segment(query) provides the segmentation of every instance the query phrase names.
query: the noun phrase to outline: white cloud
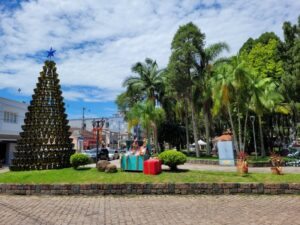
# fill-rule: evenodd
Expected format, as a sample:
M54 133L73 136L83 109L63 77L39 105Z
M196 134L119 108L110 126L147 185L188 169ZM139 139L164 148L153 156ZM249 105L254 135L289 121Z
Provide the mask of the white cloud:
M225 40L231 47L231 54L236 53L241 46L250 36L255 37L266 31L273 31L282 37L281 27L283 22L288 20L295 23L300 11L300 1L289 0L283 1L272 0L226 1L205 0L201 1L191 0L182 1L178 0L155 1L145 0L114 0L110 1L86 0L63 0L24 1L19 9L3 12L0 16L0 89L7 88L21 88L25 94L31 94L42 66L42 52L52 46L57 49L56 59L62 85L69 88L63 92L66 99L73 100L96 101L112 101L122 89L121 85L124 78L131 74L130 69L135 62L142 61L147 57L155 58L161 67L166 66L169 57L172 38L179 26L191 21L198 25L202 32L206 33L206 43L209 44ZM38 54L40 61L27 56ZM77 86L90 86L84 90L79 90Z

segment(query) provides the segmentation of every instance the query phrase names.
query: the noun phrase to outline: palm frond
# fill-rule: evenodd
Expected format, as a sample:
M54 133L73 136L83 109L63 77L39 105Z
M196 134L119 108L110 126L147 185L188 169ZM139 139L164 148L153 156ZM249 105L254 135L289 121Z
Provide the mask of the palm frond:
M229 45L227 43L223 42L219 42L211 45L204 49L204 51L205 57L207 62L214 61L224 50L229 51Z

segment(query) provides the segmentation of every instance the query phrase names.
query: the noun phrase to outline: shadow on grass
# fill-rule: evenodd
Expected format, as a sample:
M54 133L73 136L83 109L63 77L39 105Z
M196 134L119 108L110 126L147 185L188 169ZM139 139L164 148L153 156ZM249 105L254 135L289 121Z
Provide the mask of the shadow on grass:
M246 177L244 178L250 177L250 174L248 173L238 173L237 171L237 176L242 177Z
M92 168L88 167L80 167L75 170L80 171L90 170Z
M185 173L191 171L188 169L180 169L174 170L166 169L161 170L164 172L171 173Z

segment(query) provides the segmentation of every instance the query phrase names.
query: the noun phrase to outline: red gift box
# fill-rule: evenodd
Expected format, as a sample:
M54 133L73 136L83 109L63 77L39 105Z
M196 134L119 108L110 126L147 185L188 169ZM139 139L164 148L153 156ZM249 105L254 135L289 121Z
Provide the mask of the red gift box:
M148 174L155 175L161 173L161 166L162 164L160 160L156 159L151 159L144 161L144 168L143 170L144 174Z

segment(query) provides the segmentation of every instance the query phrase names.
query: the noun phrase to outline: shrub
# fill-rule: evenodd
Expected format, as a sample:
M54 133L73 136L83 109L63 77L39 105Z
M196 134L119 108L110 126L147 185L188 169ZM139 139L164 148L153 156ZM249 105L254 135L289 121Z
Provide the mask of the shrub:
M70 161L70 162L73 168L76 169L80 166L86 165L90 163L90 159L87 155L80 153L76 153L72 155L71 154Z
M182 152L179 152L175 150L166 150L158 155L158 158L161 160L163 164L169 166L171 170L177 170L177 166L180 165L184 164L186 162L187 158Z

